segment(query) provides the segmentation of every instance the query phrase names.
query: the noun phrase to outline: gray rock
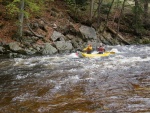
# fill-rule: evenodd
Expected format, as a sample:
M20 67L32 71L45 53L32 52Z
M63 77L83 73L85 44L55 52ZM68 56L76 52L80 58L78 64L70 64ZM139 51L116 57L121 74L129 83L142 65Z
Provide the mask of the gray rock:
M29 49L25 49L26 53L26 54L31 55L32 55L36 53L37 52Z
M73 49L73 47L71 43L67 41L68 42L62 41L57 41L55 44L57 48L57 49L62 50L69 50Z
M72 39L72 43L73 47L78 48L79 46L78 41L77 43L76 39Z
M65 36L59 32L55 31L54 31L51 37L52 40L55 41L64 41Z
M12 43L8 43L10 44L8 45L10 50L14 52L22 54L26 54L26 51L18 45L20 44L16 42L10 42Z
M5 49L4 47L0 46L0 53L3 53Z
M9 48L14 51L17 51L22 49L22 48L18 46L20 45L16 42L11 42L13 43L9 43Z
M57 49L53 47L50 43L45 43L45 45L42 51L42 54L46 55L47 54L51 55L57 52Z
M94 28L82 25L79 29L82 35L87 39L97 39L97 37L96 32Z

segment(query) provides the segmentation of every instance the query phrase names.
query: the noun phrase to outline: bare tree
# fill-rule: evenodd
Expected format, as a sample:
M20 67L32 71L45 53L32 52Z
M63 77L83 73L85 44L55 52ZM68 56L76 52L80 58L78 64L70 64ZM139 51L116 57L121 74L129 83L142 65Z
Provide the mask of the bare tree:
M105 25L103 31L104 32L107 26L108 21L109 19L109 15L111 11L113 4L115 0L112 0L111 4L109 8L109 11L108 11L106 20Z
M23 28L24 14L24 0L20 0L20 8L19 21L19 33L20 39L23 35Z
M148 0L144 0L144 23L146 24L148 20Z
M103 0L99 0L98 7L98 24L100 27L100 13L101 9L100 11Z
M119 18L117 28L117 34L119 32L119 28L120 22L123 12L125 5L126 0L124 0L122 6L122 7Z
M135 13L134 20L135 25L134 29L136 33L139 33L138 25L139 17L140 16L138 12L139 12L139 0L134 0L135 2L135 10L134 15Z
M93 8L94 0L91 0L90 3L90 21L92 19L93 13Z

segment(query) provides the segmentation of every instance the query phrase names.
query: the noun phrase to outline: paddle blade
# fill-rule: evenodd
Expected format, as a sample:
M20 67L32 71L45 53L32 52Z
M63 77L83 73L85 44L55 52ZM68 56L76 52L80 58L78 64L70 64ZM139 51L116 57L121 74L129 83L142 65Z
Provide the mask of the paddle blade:
M110 52L110 54L115 54L115 52Z
M106 52L105 53L115 54L115 52L110 51L108 51Z

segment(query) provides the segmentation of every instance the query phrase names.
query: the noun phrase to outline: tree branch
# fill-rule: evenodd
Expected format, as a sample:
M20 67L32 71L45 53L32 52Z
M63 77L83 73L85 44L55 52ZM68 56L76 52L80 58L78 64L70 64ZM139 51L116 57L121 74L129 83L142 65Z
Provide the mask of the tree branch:
M27 24L27 25L29 29L35 36L40 38L44 38L44 36L37 34L32 30L28 23Z

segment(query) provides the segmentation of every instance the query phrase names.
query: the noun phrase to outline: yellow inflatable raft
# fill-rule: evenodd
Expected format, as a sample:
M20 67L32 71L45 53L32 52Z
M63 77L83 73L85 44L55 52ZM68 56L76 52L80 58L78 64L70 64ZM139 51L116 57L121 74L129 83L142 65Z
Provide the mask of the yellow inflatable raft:
M112 54L115 54L115 52L105 52L102 54L92 54L82 53L81 51L82 56L85 57L91 58L98 57L106 57Z

